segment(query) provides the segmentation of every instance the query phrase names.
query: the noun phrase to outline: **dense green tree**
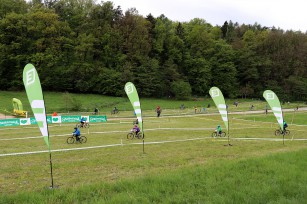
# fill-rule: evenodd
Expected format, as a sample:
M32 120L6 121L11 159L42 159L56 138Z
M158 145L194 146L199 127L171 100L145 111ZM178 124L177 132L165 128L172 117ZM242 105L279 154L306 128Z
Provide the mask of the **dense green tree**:
M0 89L23 90L22 77L23 67L28 63L33 63L38 70L44 90L92 93L120 96L124 95L123 86L128 81L133 82L138 87L141 96L152 97L165 97L172 96L183 98L193 95L206 96L211 86L217 86L222 90L226 97L261 97L264 89L270 89L276 92L282 100L306 100L307 58L307 34L299 31L286 31L272 27L268 28L257 23L251 25L234 23L230 20L225 22L221 27L213 26L204 19L195 18L188 22L173 22L162 14L155 18L150 14L145 17L141 16L135 8L129 9L123 12L119 6L115 8L113 3L108 1L98 3L94 0L33 0L28 3L23 0L0 0Z
M159 62L155 59L149 59L149 58L143 62L137 69L137 72L135 72L134 71L132 83L133 81L139 88L139 94L140 96L151 97L151 96L160 97L162 96L161 91L160 93L162 84L161 82L161 78L159 78L158 70L159 66Z
M171 93L176 97L174 98L181 99L189 99L191 97L192 91L190 84L187 82L180 80L181 81L176 81L172 82L170 87L171 89Z
M125 40L122 45L122 50L125 55L131 60L137 63L138 64L140 64L143 58L147 56L150 53L151 49L151 45L149 40L150 38L149 37L148 26L150 26L149 22L144 18L137 13L139 12L134 9L130 9L125 12L125 16L122 18L120 26L120 30L122 35Z
M42 78L42 85L49 90L62 90L63 85L59 79L54 82L54 78L59 78L65 80L71 76L70 73L65 73L68 75L63 75L62 68L66 66L65 60L72 44L71 36L72 32L67 23L59 21L58 15L52 11L39 8L34 10L28 14L27 19L27 37L30 37L32 40L28 47L27 56L27 60L35 65L40 73L40 77Z
M192 88L193 94L200 95L206 95L210 87L212 76L211 70L212 66L210 60L210 53L212 51L214 44L214 40L210 34L212 26L206 22L200 19L194 19L186 25L186 30L187 48L188 52L185 56L184 71L185 75L187 75L189 82Z
M109 68L100 68L97 73L99 74L95 73L92 77L93 81L97 82L96 83L93 89L94 93L99 93L104 95L115 96L123 96L124 92L124 88L123 90L124 85L122 82L121 77L122 77L121 73Z
M238 64L237 65L238 76L239 82L242 87L243 90L249 90L247 95L247 91L243 91L245 92L244 96L250 95L254 92L259 79L259 75L257 67L259 58L257 57L256 48L256 35L253 30L248 30L248 31L244 33L242 42L243 46L238 52L237 59ZM250 86L250 84L252 84L255 86Z
M214 47L211 59L210 58L211 65L212 81L212 85L219 87L226 97L231 97L231 98L236 96L239 94L237 82L237 71L234 62L235 53L231 46L227 44L222 40L218 40L220 41L216 41Z
M27 5L25 0L0 0L0 19L6 18L5 17L6 15L11 13L24 14L27 12Z

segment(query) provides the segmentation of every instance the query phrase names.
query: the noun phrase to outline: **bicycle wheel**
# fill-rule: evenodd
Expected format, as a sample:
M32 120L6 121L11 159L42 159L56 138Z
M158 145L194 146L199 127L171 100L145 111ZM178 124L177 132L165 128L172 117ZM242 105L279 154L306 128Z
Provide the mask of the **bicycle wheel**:
M68 145L69 144L73 144L75 142L75 138L73 137L68 137L67 140Z
M223 131L220 135L221 137L225 137L226 135L225 131L224 133Z
M290 131L288 130L286 130L285 133L285 135L290 135Z
M137 137L139 139L143 139L143 134L140 132L138 132Z
M134 138L134 134L130 132L130 133L127 134L127 139L133 140L132 139Z
M84 126L85 128L89 128L90 126L90 124L89 123L85 123Z
M83 136L80 136L80 140L79 138L80 143L86 143L87 141L87 137Z
M214 131L211 135L212 137L216 137L217 135L216 131L215 133Z
M276 136L278 136L282 133L281 132L280 130L276 130L275 133Z
M77 128L80 128L81 126L80 122L79 124L78 122L76 125Z

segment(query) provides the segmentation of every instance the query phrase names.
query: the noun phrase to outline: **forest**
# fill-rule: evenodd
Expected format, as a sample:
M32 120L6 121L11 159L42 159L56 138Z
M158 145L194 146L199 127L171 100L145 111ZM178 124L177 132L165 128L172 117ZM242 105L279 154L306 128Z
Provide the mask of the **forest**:
M273 91L284 101L292 100L307 101L307 33L262 25L256 23L252 25L239 24L226 19L222 26L212 25L204 19L196 18L188 22L172 21L163 14L156 17L150 14L143 16L138 13L137 8L133 8L123 11L120 6L116 6L110 1L98 3L94 0L33 0L29 2L22 0L0 0L0 90L24 91L22 76L24 66L28 63L32 63L38 71L42 86L45 91L84 93L92 93L110 96L125 96L124 87L125 83L129 81L133 82L137 88L140 96L145 97L186 99L192 97L206 97L210 88L214 86L218 86L227 98L261 98L264 90L269 89Z

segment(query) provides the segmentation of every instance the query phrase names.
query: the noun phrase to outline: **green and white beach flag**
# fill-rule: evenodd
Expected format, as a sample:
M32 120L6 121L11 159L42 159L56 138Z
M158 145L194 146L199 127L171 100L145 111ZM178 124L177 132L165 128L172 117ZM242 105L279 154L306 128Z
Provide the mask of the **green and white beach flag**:
M228 121L228 118L227 107L225 103L225 100L223 95L219 88L215 87L212 87L209 91L209 93L213 100L215 104L218 109L223 121L224 121L225 125L226 128L229 133Z
M143 128L143 124L142 115L141 106L138 94L136 89L133 83L129 82L128 81L125 85L125 91L134 109L134 111L138 120L140 128L142 132L143 135L144 133Z
M46 116L45 106L39 77L35 68L32 64L27 64L24 69L23 72L23 80L26 91L28 98L30 104L36 120L39 128L44 139L50 151L49 136L47 123Z
M49 139L48 125L47 122L46 113L43 95L40 81L37 72L35 68L32 64L27 64L24 69L23 72L23 80L26 91L28 98L30 104L39 128L44 139L46 144L47 144L49 152L50 169L51 181L51 188L54 188L53 179L53 175L52 160Z
M276 118L281 129L284 130L283 125L283 120L284 122L283 115L280 102L277 96L274 92L270 90L266 90L265 92L264 90L263 96L266 100L271 108Z

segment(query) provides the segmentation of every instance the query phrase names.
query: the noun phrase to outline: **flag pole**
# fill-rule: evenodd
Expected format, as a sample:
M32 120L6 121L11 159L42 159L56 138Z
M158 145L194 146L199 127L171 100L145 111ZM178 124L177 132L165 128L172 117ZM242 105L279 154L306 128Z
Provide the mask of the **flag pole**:
M52 159L50 148L49 149L49 159L50 163L51 177L51 184L50 188L53 189L54 187L53 174ZM49 136L48 137L49 139Z
M283 129L283 145L284 145L285 131L284 124L284 120L283 116L284 116L282 109L281 110L283 121L282 125Z
M144 147L145 149L144 145L145 147L144 136L145 138L144 134L144 130L143 132L144 126L143 128L144 125L143 116L141 111L142 125L142 133L143 147L143 155L145 152ZM140 105L140 110L142 110L141 107L141 102Z
M46 110L46 106L45 108L45 112L46 122L47 130L48 138L48 142L49 158L50 168L51 184L50 189L53 189L54 188L53 173L52 157L51 152L50 143L49 128L46 112L47 112ZM43 101L45 101L44 96L43 94Z
M229 126L229 122L228 113L228 105L226 105L227 117L228 127L228 131L227 129L228 133L228 146L232 146L230 143L230 133L229 128L230 130Z
M228 146L232 146L230 143L230 136L229 125L228 112L228 105L226 105L227 119L228 127L227 131L228 139Z

